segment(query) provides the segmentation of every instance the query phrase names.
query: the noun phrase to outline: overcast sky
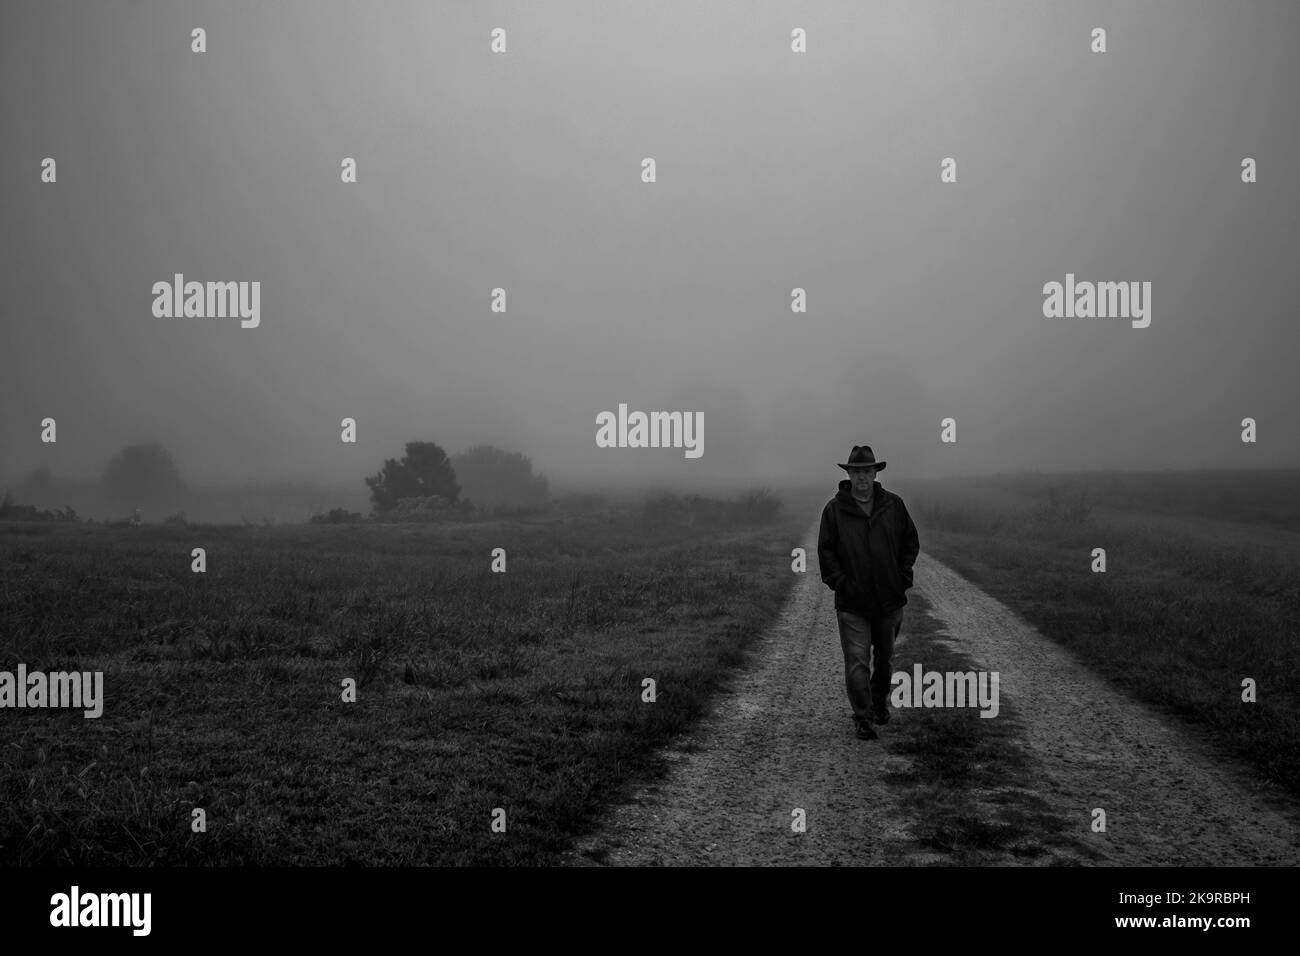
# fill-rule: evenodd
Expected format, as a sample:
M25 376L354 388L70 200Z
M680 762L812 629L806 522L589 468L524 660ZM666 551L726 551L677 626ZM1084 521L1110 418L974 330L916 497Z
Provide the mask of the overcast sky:
M5 283L0 302L0 476L48 466L58 475L93 476L126 443L164 442L191 481L258 478L354 482L412 439L436 440L452 454L480 441L527 453L552 479L620 482L736 476L746 484L827 477L856 442L871 443L895 476L1033 469L1297 466L1297 185L1300 4L1159 2L560 2L6 2L0 18L0 203ZM261 326L244 330L235 319L155 318L151 286L178 273L197 281L261 281ZM596 414L618 408L704 412L704 454L596 447ZM1077 280L1151 282L1151 326L1139 330L1124 318L1044 318L1044 283ZM58 445L40 443L40 420L58 420ZM357 419L359 444L341 443L339 421ZM1240 421L1258 420L1259 444L1241 444ZM1108 53L1090 53L1092 27L1106 27ZM940 419L957 419L957 443L940 443ZM358 183L340 182L342 157L357 159ZM1259 183L1240 182L1244 156L1257 159ZM792 288L807 289L808 313L791 314ZM492 28L507 30L507 54L489 52ZM939 182L942 158L957 159L957 183ZM191 53L191 28L207 29L207 53ZM808 53L790 52L792 28L807 30ZM508 313L488 309L496 286L507 289ZM641 183L642 158L656 159L658 182ZM57 183L41 183L43 158L57 159Z

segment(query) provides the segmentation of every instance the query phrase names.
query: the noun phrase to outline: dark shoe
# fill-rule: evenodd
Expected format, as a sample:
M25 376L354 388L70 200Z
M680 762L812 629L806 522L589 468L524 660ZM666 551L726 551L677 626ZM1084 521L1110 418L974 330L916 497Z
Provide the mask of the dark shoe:
M888 723L891 718L891 714L888 708L883 709L874 710L875 722L883 725Z
M856 735L858 739L869 740L878 739L878 735L871 724L868 722L863 721L857 723Z

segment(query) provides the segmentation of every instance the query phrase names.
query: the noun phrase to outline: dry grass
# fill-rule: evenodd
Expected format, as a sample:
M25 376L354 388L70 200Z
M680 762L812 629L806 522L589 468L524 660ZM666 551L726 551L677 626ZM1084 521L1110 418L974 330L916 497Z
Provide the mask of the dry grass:
M606 511L471 525L115 528L69 524L0 524L0 669L104 670L106 712L96 721L65 711L5 711L0 757L0 864L533 864L551 862L605 801L618 797L632 777L657 772L655 748L693 722L750 639L778 609L791 582L789 551L801 527L771 525L705 531L663 524L647 528L635 512ZM207 574L190 573L190 550L207 548ZM507 573L490 574L490 552L507 548ZM355 705L339 700L345 676L361 684ZM488 830L494 807L507 811L507 834ZM206 810L208 832L191 833L191 809ZM643 677L657 680L658 702L641 702Z

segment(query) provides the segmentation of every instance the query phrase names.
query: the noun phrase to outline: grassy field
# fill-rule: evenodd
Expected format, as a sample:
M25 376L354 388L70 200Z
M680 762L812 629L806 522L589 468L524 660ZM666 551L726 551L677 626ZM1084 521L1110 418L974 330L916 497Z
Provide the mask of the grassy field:
M0 670L104 670L106 709L98 721L57 710L0 711L0 864L552 864L603 806L662 769L655 749L694 721L789 593L790 555L824 498L772 524L737 524L747 507L726 511L724 526L684 499L659 501L653 521L635 507L594 507L541 517L464 524L189 527L0 522ZM1300 533L1300 505L1283 494L1288 478L1264 475L1017 476L900 484L927 551L980 585L1132 694L1187 721L1254 764L1261 776L1300 793ZM918 711L890 731L913 768L890 779L914 814L915 837L947 863L1055 862L1072 842L1034 793L1035 769L1018 747L1014 702L1003 700L1003 721L980 721L975 711ZM916 594L907 656L944 671L969 669L943 642ZM1259 702L1241 703L1242 678L1258 682ZM193 547L207 549L207 573L190 572ZM346 676L361 685L356 704L339 699ZM1092 548L1106 548L1107 573L1091 573ZM506 548L507 573L491 573L491 551ZM191 810L207 812L207 833L191 832ZM496 807L506 809L507 833L489 829ZM647 676L658 684L655 704L640 699Z
M760 526L713 529L691 519L650 522L632 509L460 525L116 528L81 524L0 524L0 669L105 671L105 710L98 720L65 710L6 710L0 753L0 864L548 864L605 801L617 798L633 776L657 773L655 747L690 724L748 644L781 605L791 584L790 553L809 516ZM350 676L360 684L356 703L341 701L341 681ZM207 572L190 572L193 547L206 548ZM506 548L507 572L490 573L491 551ZM191 832L192 809L206 811L207 833ZM496 807L505 808L507 833L490 832ZM657 683L657 702L642 702L642 679Z
M907 488L907 500L920 530L923 549L1015 609L1050 638L1072 649L1101 673L1137 697L1183 719L1252 763L1262 777L1300 794L1300 691L1294 676L1300 669L1300 533L1300 502L1293 493L1300 479L1295 471L1188 475L1021 476L914 483ZM1242 702L1242 679L1254 678L1258 689L1257 703ZM1106 573L1091 573L1092 548L1106 549Z

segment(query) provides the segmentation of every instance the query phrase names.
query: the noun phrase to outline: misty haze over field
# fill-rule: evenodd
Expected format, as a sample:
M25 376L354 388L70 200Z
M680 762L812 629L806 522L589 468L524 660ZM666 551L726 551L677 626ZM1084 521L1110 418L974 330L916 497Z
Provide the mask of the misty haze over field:
M1038 3L383 3L298 2L79 4L9 3L0 37L0 81L7 92L0 183L5 290L0 300L0 479L47 467L57 476L95 477L125 444L162 442L191 482L295 480L355 488L409 440L435 440L451 454L482 442L525 453L554 483L629 487L648 482L764 484L832 480L852 444L869 442L896 478L1018 470L1298 466L1294 264L1300 241L1292 161L1299 152L1293 44L1300 6L1107 3L1069 10ZM178 273L197 281L261 281L261 326L244 330L237 319L154 318L151 286ZM619 407L704 413L703 454L596 447L596 415ZM1150 328L1119 318L1045 319L1042 286L1070 273L1082 280L1152 283ZM1091 27L1108 28L1109 52L1089 53ZM509 53L489 53L490 30L507 29ZM808 30L809 53L790 53L791 28ZM42 418L58 420L58 444L40 443ZM358 444L340 443L342 418L358 420ZM339 182L342 158L357 159L358 183ZM939 183L942 158L957 159L958 182ZM1259 182L1240 182L1244 156L1259 161ZM1258 444L1240 442L1242 418L1258 421ZM207 53L190 52L190 29L207 29ZM957 419L957 443L940 443L940 420ZM791 313L792 288L807 289L808 313ZM42 158L57 159L57 183L40 182ZM493 288L507 290L508 312L489 311ZM642 158L656 159L658 182L641 183Z

